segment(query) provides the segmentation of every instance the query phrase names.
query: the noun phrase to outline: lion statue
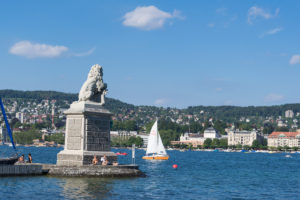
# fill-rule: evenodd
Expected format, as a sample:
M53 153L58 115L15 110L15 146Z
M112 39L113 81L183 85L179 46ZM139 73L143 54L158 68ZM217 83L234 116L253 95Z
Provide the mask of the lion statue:
M105 102L105 98L104 98L107 93L107 84L103 82L103 70L101 66L97 64L96 64L94 65L93 65L88 75L88 77L84 84L83 84L79 93L79 102L82 101L88 101L99 102L102 106Z

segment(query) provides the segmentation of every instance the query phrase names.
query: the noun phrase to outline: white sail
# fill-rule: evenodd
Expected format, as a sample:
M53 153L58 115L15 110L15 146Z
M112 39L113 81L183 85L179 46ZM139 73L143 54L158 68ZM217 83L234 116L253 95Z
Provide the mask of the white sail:
M147 148L146 155L151 154L156 154L167 155L167 154L164 147L160 136L158 131L157 120L152 127L152 128L149 135Z
M166 151L163 144L159 133L158 134L158 140L157 153L163 155L167 155Z

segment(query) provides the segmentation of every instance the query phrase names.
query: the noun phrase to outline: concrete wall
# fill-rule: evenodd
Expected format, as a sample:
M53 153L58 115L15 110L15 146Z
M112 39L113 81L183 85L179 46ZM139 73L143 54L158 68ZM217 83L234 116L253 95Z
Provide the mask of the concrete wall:
M29 165L23 164L25 165L0 165L0 176L22 176L27 175L25 176L32 175L41 175L43 174L42 165Z

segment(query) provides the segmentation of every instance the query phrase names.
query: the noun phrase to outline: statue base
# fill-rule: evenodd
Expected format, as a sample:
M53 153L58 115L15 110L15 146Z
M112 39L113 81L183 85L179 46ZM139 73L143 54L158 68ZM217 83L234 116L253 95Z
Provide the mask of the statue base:
M68 150L64 150L60 152L59 152L57 156L57 165L62 166L76 166L91 165L95 154L98 160L98 164L102 165L101 164L101 157L106 156L108 160L109 164L111 164L115 161L117 161L117 157L115 153L111 152L106 152L108 151L103 152L95 151L89 151L77 152Z
M66 166L77 166L88 165L92 163L92 160L95 154L99 162L101 158L105 155L107 156L109 162L117 161L117 157L116 154L110 151L110 127L111 113L98 103L87 101L73 102L70 107L65 113L67 117L66 122L65 142L65 146L64 150L58 153L57 158L57 165Z

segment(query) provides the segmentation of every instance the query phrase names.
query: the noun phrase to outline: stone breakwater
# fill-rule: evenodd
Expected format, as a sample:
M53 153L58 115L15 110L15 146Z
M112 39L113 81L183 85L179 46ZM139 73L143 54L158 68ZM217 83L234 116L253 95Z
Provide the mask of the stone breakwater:
M101 177L133 177L144 176L143 172L139 170L137 165L121 165L115 166L109 165L105 166L97 165L73 166L61 166L50 164L17 164L15 165L0 165L0 176L31 176L38 175L61 176L91 176L96 177L94 176Z
M89 176L110 177L126 177L143 176L143 173L139 170L137 165L123 165L115 166L109 165L105 166L97 165L73 166L67 166L47 165L43 165L43 170L48 170L48 175L61 176Z

